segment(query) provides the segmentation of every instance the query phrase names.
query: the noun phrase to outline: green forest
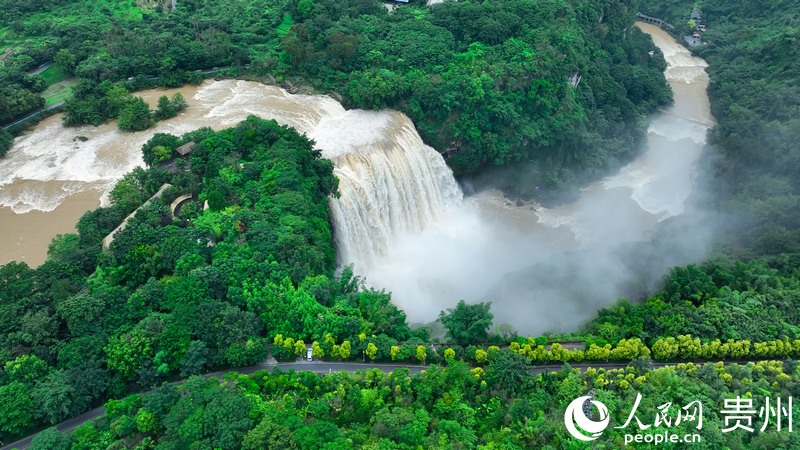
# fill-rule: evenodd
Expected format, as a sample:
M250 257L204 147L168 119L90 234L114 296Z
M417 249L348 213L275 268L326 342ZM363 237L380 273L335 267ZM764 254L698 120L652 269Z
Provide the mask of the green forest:
M141 149L147 166L128 173L111 192L112 206L85 213L74 234L58 236L50 246L47 262L34 269L21 262L0 266L0 438L5 443L43 429L31 449L135 448L140 449L563 449L588 448L564 428L564 407L587 392L609 407L612 426L622 426L641 393L637 419L648 425L696 400L703 402L703 427L686 420L671 431L701 435L690 448L800 449L800 438L755 416L754 431L724 432L723 406L732 398L752 398L757 411L768 398L799 396L800 320L800 231L798 46L800 6L794 2L644 0L640 1L510 0L488 3L465 1L428 7L416 0L391 12L372 0L179 1L175 12L164 2L65 1L3 2L0 8L0 55L12 50L0 65L0 123L10 123L44 106L47 85L66 79L73 83L64 107L66 125L97 124L116 117L121 129L140 130L183 109L186 100L163 97L153 112L131 92L156 85L177 86L211 76L239 77L302 86L339 95L348 107L400 109L411 117L427 143L440 150L457 175L483 183L501 174L506 192L554 202L634 156L644 138L647 114L672 101L660 52L632 23L637 10L675 24L678 40L686 30L691 7L698 7L709 27L695 52L709 63L711 105L718 125L711 131L701 178L715 190L703 205L724 218L713 259L670 270L659 290L641 299L622 299L572 334L526 337L492 327L491 303L459 304L438 316L445 337L432 340L429 327L412 328L386 292L370 289L347 267L337 270L328 199L339 194L333 168L308 138L272 121L252 117L226 130L201 129L179 136L158 133ZM286 363L304 357L308 347L316 360L406 365L387 373L367 366L353 374L261 370L268 355ZM104 404L105 416L65 434L48 427ZM608 428L592 448L643 448L623 441L630 429ZM0 157L10 148L18 129L0 132ZM102 240L134 212L105 251ZM30 71L51 60L57 70L35 75ZM170 203L186 193L193 196L173 212ZM203 373L248 368L208 379ZM621 362L627 368L585 368ZM186 144L194 147L186 157L175 151Z
M117 14L116 9L102 8L94 14L76 14L68 7L79 8L89 1L50 1L32 6L6 2L7 9L0 13L0 30L15 51L0 69L15 97L0 97L10 105L0 124L37 108L43 103L37 95L47 86L42 77L26 73L40 64L51 61L75 79L72 96L64 105L66 125L96 124L119 115L119 88L134 90L153 85L175 86L198 81L212 69L228 67L225 73L313 87L342 97L346 106L373 109L391 107L409 114L426 142L443 152L456 174L482 179L488 168L515 167L499 184L513 194L554 202L631 158L641 146L646 128L646 114L671 101L671 93L662 74L666 64L650 39L631 25L637 8L629 0L606 0L601 2L508 0L498 3L446 3L431 9L416 0L391 13L378 1L252 1L214 2L199 0L180 1L174 12L148 11L141 16ZM57 17L51 11L63 11L66 15Z
M348 374L319 375L309 372L258 372L248 375L230 373L223 381L192 378L179 387L168 385L106 404L106 417L97 423L82 425L69 438L49 429L35 438L33 449L151 448L166 449L203 448L262 450L267 449L317 450L380 449L582 449L588 446L565 433L562 406L586 392L588 385L605 405L633 405L638 392L643 395L636 417L646 424L654 424L659 405L674 402L683 406L695 400L703 400L703 423L686 420L671 429L677 433L697 433L703 439L689 448L706 449L735 448L762 449L795 448L800 442L797 434L777 432L774 420L764 432L752 438L744 429L724 434L720 432L726 425L720 412L726 398L753 392L796 394L799 388L796 378L789 376L780 362L741 365L687 364L655 370L636 365L623 370L563 370L545 375L532 376L528 362L509 352L500 353L483 368L474 368L454 360L411 377L407 368L387 374L377 370ZM611 429L596 448L625 448L623 435L624 430ZM628 408L613 415L613 423L625 424ZM753 425L761 428L763 421L756 420Z
M794 254L800 250L800 175L800 149L797 144L800 138L800 48L797 44L800 33L800 4L790 0L759 2L704 0L698 4L709 25L704 37L707 43L693 50L707 61L712 82L709 87L712 111L719 124L710 134L709 177L715 185L716 203L708 206L729 215L726 241L734 254L749 258L765 255ZM676 24L684 24L688 9L684 3L676 0L642 1L643 12L659 16Z

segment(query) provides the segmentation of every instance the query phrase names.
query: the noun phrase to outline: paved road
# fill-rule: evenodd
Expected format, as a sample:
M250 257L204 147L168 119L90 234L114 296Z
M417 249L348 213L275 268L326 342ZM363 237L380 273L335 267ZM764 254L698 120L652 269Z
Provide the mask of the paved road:
M50 62L43 64L28 73L36 75L40 74L46 70L54 65L54 62Z
M277 368L287 371L291 369L298 371L311 371L320 374L343 371L351 373L360 370L366 370L374 368L388 373L401 368L407 368L414 374L430 367L428 366L388 364L378 363L327 362L322 361L300 361L291 363L270 363L266 362L253 366L207 373L202 377L209 378L220 378L226 374L232 372L248 374L261 370L270 370ZM99 407L55 425L60 432L71 432L80 425L104 416L104 407ZM584 370L590 368L611 370L627 368L631 363L594 362L570 364L570 368ZM15 449L26 450L37 433L0 448L0 450L8 450ZM560 371L564 364L536 365L531 372L535 374ZM651 367L658 368L679 364L676 362L664 363L652 362ZM751 361L724 361L724 364L743 364ZM172 384L179 384L186 380L179 380Z
M358 370L364 370L376 368L385 372L390 372L402 368L408 368L411 373L418 373L429 366L396 365L392 364L376 364L312 361L299 361L292 363L280 363L274 364L264 363L248 367L213 372L203 375L206 378L220 378L226 374L232 372L248 374L261 370L271 370L278 367L286 371L293 369L297 371L310 371L322 374L343 371L353 373ZM99 407L55 425L60 432L71 432L79 426L90 421L103 417L105 412L104 407ZM16 448L22 450L29 448L32 440L37 433L2 447L0 450L8 450ZM180 380L172 384L179 384L186 380Z

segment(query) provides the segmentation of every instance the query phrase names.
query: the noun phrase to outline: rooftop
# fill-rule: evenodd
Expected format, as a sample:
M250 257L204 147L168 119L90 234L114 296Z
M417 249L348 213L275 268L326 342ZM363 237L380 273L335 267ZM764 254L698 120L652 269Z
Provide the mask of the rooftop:
M174 150L180 155L185 156L192 151L191 150L196 146L196 143L193 141L190 142L179 147Z

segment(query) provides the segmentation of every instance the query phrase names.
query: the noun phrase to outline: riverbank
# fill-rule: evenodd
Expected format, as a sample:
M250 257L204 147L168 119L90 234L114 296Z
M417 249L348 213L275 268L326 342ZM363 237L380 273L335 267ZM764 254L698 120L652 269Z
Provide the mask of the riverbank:
M335 100L324 96L293 95L278 87L240 80L222 80L174 89L154 89L137 92L153 106L160 96L181 92L189 103L189 108L179 116L157 124L155 128L137 133L123 133L117 130L115 121L96 127L63 128L60 115L46 119L32 131L18 138L13 149L0 167L0 206L5 206L5 214L35 214L43 221L53 222L53 227L29 227L25 235L25 245L7 246L0 263L23 259L33 264L43 261L54 230L65 232L72 230L80 209L88 210L106 200L104 196L121 176L142 163L139 147L156 132L179 134L204 126L218 129L236 124L250 114L260 115L307 132L334 107L337 111L342 108ZM676 165L648 152L617 175L585 188L581 194L587 199L556 209L498 206L505 201L490 194L471 200L473 211L484 211L483 216L508 217L499 228L508 240L506 244L490 243L476 237L467 240L519 253L521 247L535 253L537 247L558 243L559 252L574 249L577 242L589 240L624 240L643 237L655 223L682 212L682 203L691 190L690 167L693 155ZM663 53L677 59L671 70L675 79L686 80L698 69L691 60L683 61L685 54L670 50ZM469 221L459 220L459 227L444 226L443 232L456 243L456 253L461 255L470 253L459 241L481 227L466 231L461 226ZM708 104L687 106L677 101L670 115L702 120ZM33 216L0 222L0 232L21 243L20 223L33 223ZM673 156L671 137L676 131L652 126L650 141L662 141L663 154ZM688 87L672 83L677 95L703 99L705 86ZM453 280L440 297L450 303L453 285L463 285L463 280ZM515 240L524 235L536 235L531 245L520 247ZM612 222L602 219L609 210L616 210L617 220ZM524 267L526 262L515 257L514 270ZM647 174L668 167L672 172L666 174ZM58 186L44 190L33 187L38 184ZM663 33L662 39L672 39L655 26L652 33ZM358 126L359 133L367 133L367 127ZM525 230L533 222L537 231ZM12 189L19 184L27 185L26 189ZM484 294L471 289L470 296ZM490 234L496 234L498 228L490 227ZM47 214L57 210L67 215ZM454 230L461 230L462 235L453 235ZM676 123L682 123L678 117L672 117ZM697 138L704 139L704 129Z
M184 126L183 121L193 122L193 116L203 111L191 107L179 117L161 122L153 129L135 133L119 132L115 120L97 127L89 126L67 128L62 125L62 114L56 114L43 120L30 130L15 139L14 145L0 164L0 235L5 243L0 250L0 264L16 261L25 262L34 268L45 261L49 244L57 234L74 232L77 221L86 212L107 203L106 195L120 177L142 163L140 147L156 132L172 132L181 133L197 128L190 123ZM195 85L175 89L153 89L137 93L154 108L160 95L172 95L178 91L190 99L198 89Z

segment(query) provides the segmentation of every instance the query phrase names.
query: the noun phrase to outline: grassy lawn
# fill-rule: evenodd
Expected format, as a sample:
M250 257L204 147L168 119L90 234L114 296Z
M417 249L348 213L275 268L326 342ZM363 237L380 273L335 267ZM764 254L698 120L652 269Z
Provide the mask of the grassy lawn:
M65 100L72 95L72 88L77 82L75 78L70 78L50 85L42 94L48 106Z
M284 13L282 22L276 29L277 34L282 37L287 34L291 27L294 23L292 17L288 13Z
M68 74L60 67L56 65L53 65L40 74L44 79L48 85L52 85L68 78Z

